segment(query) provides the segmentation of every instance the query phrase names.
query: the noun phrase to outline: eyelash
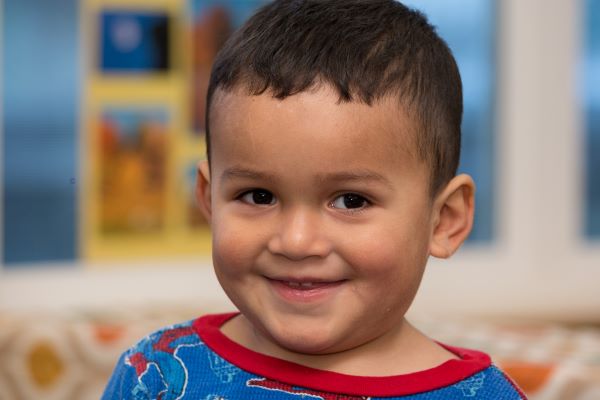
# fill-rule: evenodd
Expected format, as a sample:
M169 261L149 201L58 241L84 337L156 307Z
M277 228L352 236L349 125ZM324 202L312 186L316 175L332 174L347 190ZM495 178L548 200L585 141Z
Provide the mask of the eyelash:
M355 208L344 208L332 207L346 214L353 215L362 213L373 204L366 197L354 192L346 192L336 196L333 201L329 202L329 206L333 206L337 199L347 196L352 195L358 197L363 204L361 207Z
M372 205L371 201L364 196L354 192L346 192L338 195L331 201L327 205L346 214L353 215L361 213L366 209ZM275 197L270 191L263 189L252 189L243 192L238 195L235 199L243 202L247 204L259 206L265 206L274 204L273 201L277 201ZM354 208L349 208L333 207L336 201L341 198L348 195L352 195L358 197L362 201L364 205L360 207ZM271 196L271 201L267 204L252 202L244 200L244 196L245 197L250 194L255 194L261 192L266 193Z
M260 192L267 193L271 196L272 196L271 203L274 199L275 201L275 196L269 191L264 189L260 189L256 188L258 189L253 189L245 191L240 194L235 199L243 202L247 204L260 206L267 205L272 205L270 204L266 204L252 203L244 200L244 197L250 194L255 194Z

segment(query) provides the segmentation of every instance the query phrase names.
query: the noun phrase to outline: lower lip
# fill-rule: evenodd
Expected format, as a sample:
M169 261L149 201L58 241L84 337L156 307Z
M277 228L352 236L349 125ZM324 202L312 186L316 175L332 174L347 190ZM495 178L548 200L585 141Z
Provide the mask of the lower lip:
M281 297L285 300L292 302L310 303L312 302L321 301L330 297L336 293L345 281L339 281L323 284L309 288L295 287L290 286L281 281L273 280L269 280L272 286L279 295Z

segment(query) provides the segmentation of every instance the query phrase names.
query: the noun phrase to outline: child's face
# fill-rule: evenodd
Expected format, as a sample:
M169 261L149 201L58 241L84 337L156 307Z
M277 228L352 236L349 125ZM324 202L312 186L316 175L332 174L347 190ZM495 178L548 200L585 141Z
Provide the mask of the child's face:
M394 100L386 99L372 106L356 103L338 104L338 95L327 87L278 100L268 95L248 96L238 92L216 94L211 117L211 168L210 187L205 181L205 198L210 198L210 214L213 236L213 260L217 276L226 293L263 338L292 351L315 354L347 350L391 332L399 325L417 291L429 253L433 222L427 165L417 157L412 137L416 129Z

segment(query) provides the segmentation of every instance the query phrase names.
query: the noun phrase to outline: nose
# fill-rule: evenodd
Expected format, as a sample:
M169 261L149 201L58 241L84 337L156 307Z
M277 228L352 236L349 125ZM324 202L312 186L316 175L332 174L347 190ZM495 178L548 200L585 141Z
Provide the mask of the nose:
M327 237L322 219L318 212L303 208L297 207L289 210L282 211L282 218L277 222L279 225L270 239L268 245L270 253L281 255L292 260L301 260L310 257L317 257L324 258L332 251L332 243Z

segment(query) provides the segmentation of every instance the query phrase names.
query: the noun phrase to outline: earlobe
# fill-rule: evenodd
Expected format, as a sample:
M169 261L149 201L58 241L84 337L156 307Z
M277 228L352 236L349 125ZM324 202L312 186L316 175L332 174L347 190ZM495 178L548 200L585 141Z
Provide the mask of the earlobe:
M472 228L474 213L474 203L475 185L471 177L465 174L461 174L453 178L444 189L437 197L434 204L434 223L430 245L430 254L435 257L442 258L448 258L457 250L468 236Z
M196 200L201 212L207 221L210 223L212 210L211 205L211 197L210 174L209 165L207 161L201 161L198 165L197 169L196 186L195 192L196 196Z

